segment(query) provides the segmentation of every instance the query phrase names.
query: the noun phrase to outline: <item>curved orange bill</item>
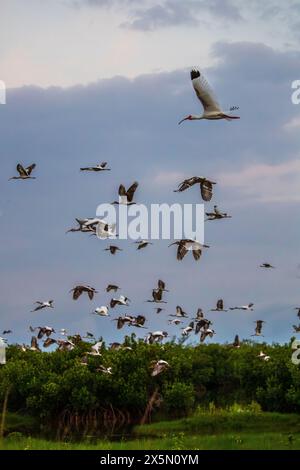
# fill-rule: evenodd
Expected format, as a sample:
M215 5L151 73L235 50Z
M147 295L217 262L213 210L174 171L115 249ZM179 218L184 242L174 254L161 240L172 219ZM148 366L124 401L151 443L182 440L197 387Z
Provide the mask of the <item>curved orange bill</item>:
M189 118L189 116L188 116L184 118L178 122L178 126L179 125L186 120L190 119Z

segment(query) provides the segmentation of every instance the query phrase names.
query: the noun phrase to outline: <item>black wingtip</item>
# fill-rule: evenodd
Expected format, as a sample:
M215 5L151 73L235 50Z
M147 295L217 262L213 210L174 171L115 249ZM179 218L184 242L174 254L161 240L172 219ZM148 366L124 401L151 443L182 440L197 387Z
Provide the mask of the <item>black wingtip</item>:
M199 70L193 69L193 71L192 69L190 73L191 77L191 80L195 79L199 77L200 77L200 73Z

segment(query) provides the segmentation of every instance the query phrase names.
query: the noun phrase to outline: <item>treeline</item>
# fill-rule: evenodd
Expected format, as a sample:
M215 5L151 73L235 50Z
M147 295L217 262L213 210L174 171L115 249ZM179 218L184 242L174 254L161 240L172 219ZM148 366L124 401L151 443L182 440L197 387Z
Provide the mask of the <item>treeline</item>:
M300 412L300 367L293 364L291 360L291 345L272 345L243 342L240 348L236 349L229 345L203 344L196 346L182 345L173 343L148 345L136 340L134 335L125 339L125 344L132 349L113 350L104 346L100 356L87 355L87 366L81 361L92 344L81 342L70 352L58 351L48 352L22 351L16 346L8 346L7 351L7 364L0 368L0 396L2 403L8 390L8 411L21 411L40 418L50 420L65 412L81 414L107 410L118 410L139 420L149 405L149 401L153 396L152 413L158 412L165 417L177 417L186 415L198 405L207 406L212 402L217 406L227 407L235 402L246 404L256 400L265 411ZM160 359L166 360L171 367L156 377L151 377L152 363ZM112 368L112 376L96 370L101 365ZM270 361L264 361L257 357L261 349L270 356Z

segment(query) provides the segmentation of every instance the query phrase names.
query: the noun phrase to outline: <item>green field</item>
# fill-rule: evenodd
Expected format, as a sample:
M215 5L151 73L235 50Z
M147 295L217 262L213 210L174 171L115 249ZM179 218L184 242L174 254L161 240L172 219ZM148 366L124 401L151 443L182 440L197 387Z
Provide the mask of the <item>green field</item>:
M0 443L1 450L110 450L244 450L300 450L300 416L295 414L266 413L260 412L256 413L238 409L229 411L215 410L208 412L198 411L191 417L173 421L163 421L134 428L131 435L118 441L111 441L104 439L91 441L92 437L87 435L81 442L56 442L25 435L15 430L20 429L26 430L26 425L32 430L33 423L31 419L26 423L27 418L11 414L7 415L6 435Z
M6 438L0 446L0 450L257 450L300 450L300 434L296 434L291 437L286 433L275 432L263 433L252 433L243 432L239 433L235 433L208 435L202 435L187 436L183 434L176 434L172 437L167 437L160 439L138 439L118 442L100 441L93 445L86 442L76 443L68 443L48 441L40 439L28 438L23 438L15 440Z

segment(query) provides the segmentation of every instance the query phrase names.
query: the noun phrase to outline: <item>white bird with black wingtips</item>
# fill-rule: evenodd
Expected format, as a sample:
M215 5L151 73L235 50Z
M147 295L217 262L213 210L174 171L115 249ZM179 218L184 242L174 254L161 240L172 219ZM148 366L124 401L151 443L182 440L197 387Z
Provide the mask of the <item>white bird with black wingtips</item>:
M108 307L109 306L100 306L102 307L97 307L92 313L99 316L109 316Z
M207 212L205 213L207 217L207 221L224 219L225 218L231 218L231 216L224 212L222 212L219 210L217 205L214 205L213 212Z
M152 376L156 376L168 369L170 366L168 362L164 360L157 360L159 361L154 361L151 363L152 369L151 377Z
M107 168L107 162L103 162L94 166L88 167L83 167L79 169L82 171L90 171L95 172L110 171L110 168Z
M92 346L91 347L91 351L87 353L88 355L97 356L101 356L100 350L101 350L103 343L103 341L100 341L98 342Z
M128 306L128 302L130 302L130 299L127 297L123 295L120 295L119 298L112 298L110 302L110 307L113 308L117 305Z
M240 310L249 311L253 311L254 309L253 310L254 304L252 303L250 303L247 305L238 306L234 307L230 307L229 310Z
M34 303L38 304L36 308L30 312L34 312L45 308L54 308L53 304L54 300L49 300L47 301L42 301L44 302L38 301Z
M260 351L259 355L257 357L264 361L268 361L270 360L270 356L266 354L262 351Z
M188 326L184 328L183 328L182 332L182 336L187 337L194 329L194 322L192 322L194 321L190 322Z
M202 105L204 109L203 114L199 115L193 115L191 114L182 119L179 124L187 120L201 120L205 119L210 120L216 120L225 119L229 121L233 119L239 119L239 116L235 116L223 111L222 110L212 90L207 81L199 70L193 69L190 73L190 75L195 92Z

